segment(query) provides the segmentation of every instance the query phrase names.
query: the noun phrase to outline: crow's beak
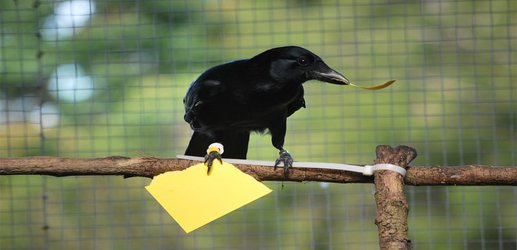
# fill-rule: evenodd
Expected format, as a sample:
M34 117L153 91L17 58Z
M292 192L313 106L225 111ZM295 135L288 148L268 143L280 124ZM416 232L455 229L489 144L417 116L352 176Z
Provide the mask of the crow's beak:
M312 72L313 77L317 80L334 84L344 85L348 85L350 83L348 79L338 72L332 69L325 64L323 62L319 69Z

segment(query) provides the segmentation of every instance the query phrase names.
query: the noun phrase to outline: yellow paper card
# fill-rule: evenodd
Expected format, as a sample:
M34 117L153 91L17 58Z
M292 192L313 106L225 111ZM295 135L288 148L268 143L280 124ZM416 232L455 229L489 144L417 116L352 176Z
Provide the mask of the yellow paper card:
M271 192L272 190L251 176L244 173L232 165L225 162L221 165L218 160L214 160L210 175L207 175L207 167L202 163L190 167L182 171L173 171L164 173L154 177L152 182L145 188L173 218L183 229L187 233L192 231L210 222Z

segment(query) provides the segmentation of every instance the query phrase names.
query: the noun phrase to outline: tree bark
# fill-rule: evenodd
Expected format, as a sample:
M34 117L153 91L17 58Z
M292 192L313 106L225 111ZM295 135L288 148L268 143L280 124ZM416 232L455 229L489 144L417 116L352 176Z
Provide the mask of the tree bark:
M0 158L0 175L47 175L59 177L85 175L120 175L126 177L152 177L168 171L178 171L183 170L193 165L200 163L199 161L180 159L161 159L149 157L143 158L131 158L120 156L111 156L103 158L80 159L53 157ZM291 168L289 174L289 178L285 178L283 172L283 168L279 168L275 171L273 167L267 166L240 164L234 164L236 167L260 181L293 181L297 182L312 181L342 183L369 183L373 182L373 177L351 172L327 169L305 168Z
M374 181L376 190L375 197L377 208L377 215L375 223L378 227L379 239L379 244L381 249L411 249L411 242L408 237L408 226L407 221L408 209L408 205L404 190L404 181L402 175L393 171L382 170L374 172ZM396 165L402 167L406 167L417 155L415 150L406 146L399 146L395 148L385 145L379 145L376 150L377 158L374 163L387 163Z
M109 156L111 157L79 159L56 157L32 157L10 158L0 158L0 175L47 175L60 177L64 176L87 175L116 175L128 177L136 176L149 178L165 172L182 170L199 162L181 159L133 158L118 156ZM506 167L475 165L465 166L447 166L441 167L437 166L427 167L422 166L408 167L404 181L406 185L412 185L416 186L427 185L517 185L517 167ZM238 168L251 175L260 181L292 181L296 182L311 181L342 183L373 183L373 177L345 171L309 168L291 168L289 178L284 178L281 167L274 171L272 167L264 166L240 164L233 164Z
M404 191L404 184L411 185L517 185L517 167L502 167L475 165L444 167L435 166L429 167L410 167L406 166L416 157L416 150L406 146L393 147L381 145L376 148L377 158L374 163L387 163L396 165L406 168L407 172L405 178L396 172L383 170L374 172L374 177L346 171L326 169L306 168L292 168L288 178L284 178L283 169L279 168L275 171L272 167L263 165L234 164L237 168L261 181L293 181L297 182L312 181L342 183L375 183L376 189L375 197L377 205L377 216L375 222L379 229L379 243L382 249L411 249L411 242L408 237L408 229L407 222L408 206ZM59 177L66 176L89 175L117 175L127 177L152 177L168 171L180 171L198 163L200 161L182 159L134 158L119 156L112 156L103 158L80 159L56 157L40 157L0 158L0 175L47 175Z

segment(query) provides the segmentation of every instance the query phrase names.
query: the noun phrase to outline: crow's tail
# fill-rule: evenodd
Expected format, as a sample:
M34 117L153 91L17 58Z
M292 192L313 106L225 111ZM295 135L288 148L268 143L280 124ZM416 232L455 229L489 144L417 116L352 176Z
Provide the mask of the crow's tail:
M246 159L247 152L250 133L249 131L226 131L222 132L218 132L216 136L212 137L208 135L197 132L194 132L184 155L199 156L205 156L207 148L211 143L218 142L224 145L224 149L223 158Z

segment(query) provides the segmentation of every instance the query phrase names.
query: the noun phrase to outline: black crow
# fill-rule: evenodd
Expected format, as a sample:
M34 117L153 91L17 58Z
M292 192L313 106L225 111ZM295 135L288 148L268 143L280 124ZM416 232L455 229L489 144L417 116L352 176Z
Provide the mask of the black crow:
M246 159L250 131L262 132L267 131L271 134L273 146L280 151L279 157L275 162L275 168L282 162L284 166L284 174L288 176L288 168L292 166L293 158L283 146L286 132L286 119L295 112L305 106L303 83L309 80L318 80L334 84L348 85L349 81L343 75L332 69L319 57L313 53L303 48L294 46L272 48L249 59L238 60L222 64L209 69L199 76L191 85L184 98L185 114L184 118L190 125L194 132L185 153L187 155L204 156L210 168L214 159L220 159L221 155L217 152L207 153L207 147L214 142L218 142L224 145L224 158Z

